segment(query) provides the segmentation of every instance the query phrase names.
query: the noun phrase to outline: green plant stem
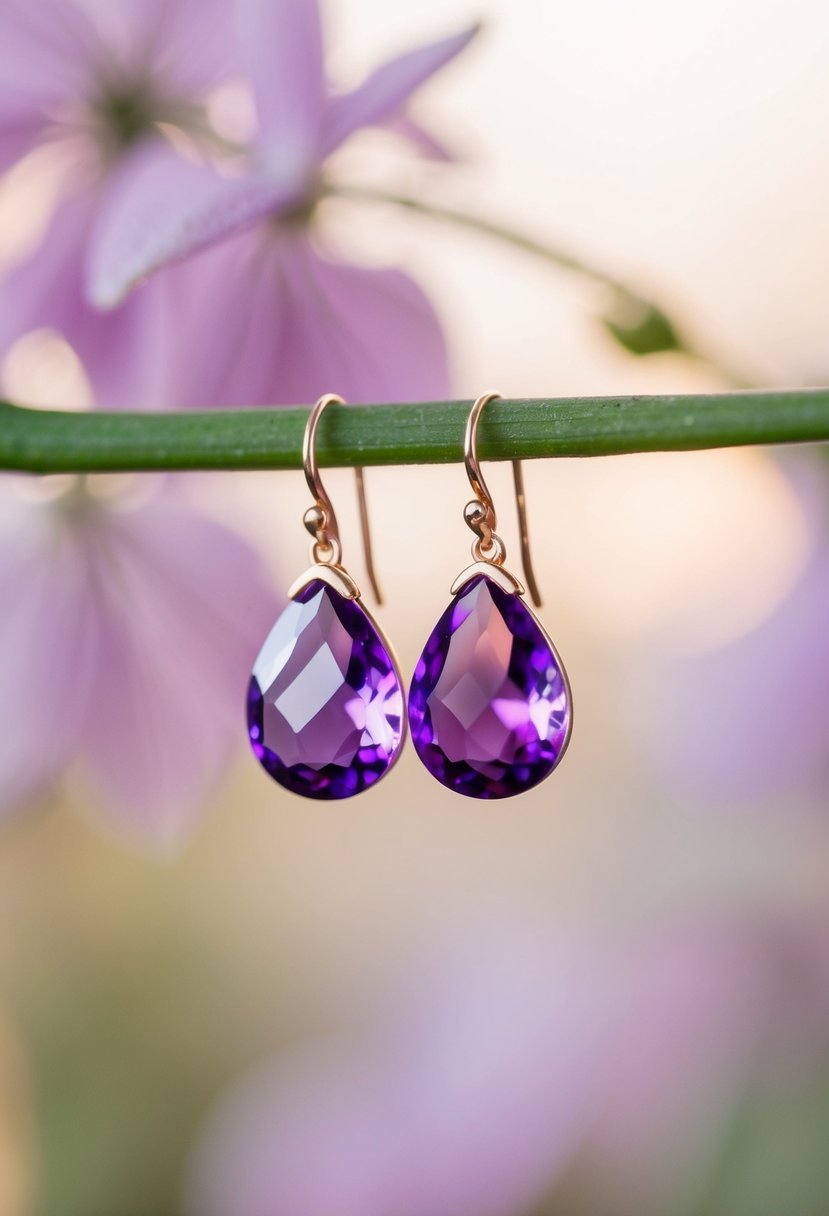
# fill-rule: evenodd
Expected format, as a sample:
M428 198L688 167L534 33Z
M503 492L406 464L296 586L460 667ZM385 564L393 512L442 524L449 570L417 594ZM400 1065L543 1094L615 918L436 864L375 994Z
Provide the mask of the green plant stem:
M561 247L530 237L525 233L493 220L416 196L375 188L337 182L327 182L323 190L323 195L366 203L387 204L497 240L525 253L544 260L565 271L586 279L610 291L609 312L623 319L654 314L667 320L676 342L674 350L711 369L730 386L743 389L753 387L753 379L725 363L721 358L699 348L663 305L642 295L620 279L586 259L574 255Z
M480 425L479 450L484 459L501 459L609 455L635 452L829 440L829 388L701 395L497 400L488 406ZM39 473L238 469L293 469L301 467L302 437L308 410L293 408L171 413L130 413L42 411L0 402L0 469ZM331 466L421 464L461 460L462 438L470 401L358 406L328 411L321 424L318 449L320 464Z

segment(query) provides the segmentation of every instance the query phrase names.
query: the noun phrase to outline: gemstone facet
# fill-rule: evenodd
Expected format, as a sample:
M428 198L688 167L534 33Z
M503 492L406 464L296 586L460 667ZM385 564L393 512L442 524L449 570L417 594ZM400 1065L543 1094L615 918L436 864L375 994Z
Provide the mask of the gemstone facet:
M571 721L570 693L563 667L543 629L518 594L511 594L483 573L463 584L432 632L417 665L409 694L409 722L415 749L428 770L445 786L462 794L483 799L500 799L520 793L541 782L557 764L569 740Z
M252 749L262 766L275 781L297 794L316 799L343 799L359 793L380 779L398 756L404 733L403 700L400 678L386 643L358 599L348 599L322 580L315 578L297 593L274 625L254 665L248 692L247 722Z

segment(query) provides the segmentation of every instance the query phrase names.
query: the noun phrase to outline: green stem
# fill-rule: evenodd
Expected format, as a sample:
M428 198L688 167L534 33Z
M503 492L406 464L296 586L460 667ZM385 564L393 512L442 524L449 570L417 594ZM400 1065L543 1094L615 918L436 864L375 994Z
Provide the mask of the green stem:
M704 395L498 400L489 405L480 426L480 453L488 459L610 455L635 452L829 440L829 388ZM302 436L308 410L294 408L172 413L127 413L42 411L0 402L0 469L37 473L236 469L293 469L301 467ZM328 412L320 426L319 459L325 466L390 465L459 461L462 456L462 439L469 401L439 403L355 406Z
M602 268L557 246L533 238L520 231L486 218L415 196L345 183L327 182L322 191L324 195L358 202L388 204L492 238L608 289L611 295L606 324L619 337L619 331L656 321L662 333L669 335L670 345L661 349L672 349L709 368L733 388L751 388L754 380L724 363L722 359L698 347L672 318L668 309L644 296Z

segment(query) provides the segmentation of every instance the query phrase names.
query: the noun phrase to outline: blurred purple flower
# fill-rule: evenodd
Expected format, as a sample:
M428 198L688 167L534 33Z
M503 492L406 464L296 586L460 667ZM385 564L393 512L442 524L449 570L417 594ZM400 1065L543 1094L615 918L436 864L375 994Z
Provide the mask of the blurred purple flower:
M185 1210L198 1216L315 1216L323 1211L353 1216L502 1216L530 1207L570 1159L592 1114L600 1069L600 1032L605 1004L601 977L589 968L574 943L559 948L528 933L511 934L487 924L476 948L469 940L412 971L370 1027L363 1043L316 1045L279 1060L238 1084L214 1111L195 1150L189 1174Z
M180 344L185 364L176 400L188 405L223 405L308 400L333 386L352 400L440 397L449 389L444 339L433 309L417 285L400 270L358 267L320 252L311 239L311 220L320 192L324 162L354 131L369 125L398 125L410 94L469 43L475 27L387 62L349 93L332 94L325 77L319 12L313 0L242 0L241 8L240 56L247 68L255 97L258 127L246 172L223 175L212 166L181 159L159 144L147 145L122 174L105 201L90 253L91 298L102 307L116 306L135 284L162 266L232 237L223 247L199 259L177 315L187 334ZM405 121L402 130L423 145L418 129Z
M210 138L203 103L208 93L228 71L232 46L232 7L220 0L86 0L0 0L0 40L4 65L0 81L0 172L40 145L63 146L66 155L59 202L43 243L0 282L0 355L27 331L50 326L62 333L82 359L97 399L112 408L169 405L167 370L175 342L165 283L154 284L116 313L104 317L89 303L87 257L101 209L135 159L153 145L177 157L164 132L174 129L194 140Z
M829 779L829 550L829 487L823 460L792 453L784 460L813 533L812 555L796 585L767 620L736 641L708 653L688 655L657 653L652 640L647 656L638 655L636 680L637 712L631 715L648 755L670 785L685 796L719 808L726 804L758 807L787 795L799 795L825 806Z
M760 933L730 922L719 923L698 914L691 923L658 931L616 959L616 992L603 1074L602 1097L582 1149L578 1169L579 1181L590 1197L592 1210L612 1210L620 1216L661 1216L668 1211L692 1210L686 1195L701 1183L717 1157L725 1133L764 1049L764 1040L775 1012L774 1005L779 976Z
M5 63L0 88L0 171L44 143L63 143L69 155L55 214L41 246L0 282L0 355L27 331L48 326L63 334L83 361L97 401L116 408L307 399L332 386L353 397L438 396L447 390L446 351L435 313L413 281L396 270L360 268L322 256L311 246L306 215L323 158L361 124L393 124L430 155L439 151L402 110L416 86L461 50L474 31L401 56L348 95L330 96L324 82L318 10L310 0L0 0L0 39ZM239 728L240 682L276 610L255 555L242 540L184 505L169 488L135 512L120 510L77 488L58 502L19 506L16 532L0 535L0 580L9 606L0 635L8 730L0 745L0 813L9 814L44 791L77 756L104 807L128 834L163 842L179 836L216 779ZM251 73L259 114L258 171L247 177L225 177L193 157L217 154L205 104L212 88L236 65L235 53ZM90 303L90 281L99 302L121 240L149 205L163 255L183 255L227 233L234 224L262 217L268 221L198 259L166 270L110 313ZM164 245L170 222L178 226L175 246ZM16 485L3 481L0 495L13 500Z
M62 333L81 357L98 401L110 407L230 405L306 400L333 386L352 399L445 396L448 390L447 356L440 326L430 303L412 280L397 269L355 266L317 251L309 236L324 160L357 129L369 125L387 126L433 157L443 151L404 111L414 89L464 48L475 29L398 56L349 93L332 94L325 80L319 14L314 0L129 0L115 4L61 0L0 0L0 42L11 65L0 86L0 169L41 143L61 139L72 147L73 166L64 183L63 199L43 244L0 285L0 354L28 330L50 326ZM260 126L249 172L241 176L231 159L229 177L196 156L215 156L218 144L207 120L204 99L235 61L249 70ZM143 286L115 311L103 314L152 270L240 231L226 246ZM190 141L186 154L166 136L175 130Z
M329 1211L352 1216L514 1216L535 1209L562 1182L567 1210L641 1216L693 1209L693 1198L716 1163L731 1121L769 1061L781 1054L791 1062L789 1029L803 1027L805 998L814 1024L799 1076L801 1084L826 1051L827 947L812 925L791 925L779 938L730 920L673 926L629 941L545 941L527 928L511 933L483 924L459 951L442 952L426 972L406 961L408 977L361 1041L310 1045L254 1072L218 1103L194 1149L187 1177L185 1211L196 1216L309 1216ZM798 1000L791 1000L792 955L809 979L797 986Z
M187 506L169 481L144 502L130 507L94 498L78 483L60 497L34 504L25 500L13 478L0 480L0 599L4 606L0 643L0 721L0 815L7 817L46 792L75 761L103 814L124 835L153 848L176 844L217 782L238 736L246 673L278 606L260 562L248 544L233 532Z

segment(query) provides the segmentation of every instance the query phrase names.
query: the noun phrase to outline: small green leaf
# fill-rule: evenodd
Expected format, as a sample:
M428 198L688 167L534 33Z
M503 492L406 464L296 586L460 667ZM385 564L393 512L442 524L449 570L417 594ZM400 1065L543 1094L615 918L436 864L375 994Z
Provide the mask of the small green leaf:
M668 316L659 308L632 295L619 295L602 320L603 325L615 340L628 352L637 356L643 356L671 351L681 351L685 349L684 344Z

